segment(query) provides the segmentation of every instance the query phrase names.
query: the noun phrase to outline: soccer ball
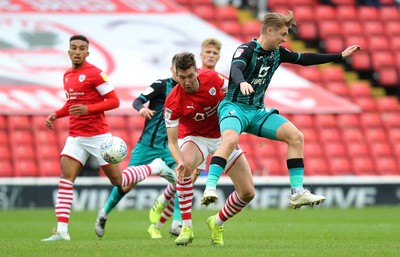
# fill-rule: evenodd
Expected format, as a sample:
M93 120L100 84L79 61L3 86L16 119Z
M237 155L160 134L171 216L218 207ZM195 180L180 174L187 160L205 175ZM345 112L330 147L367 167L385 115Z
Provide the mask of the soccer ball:
M107 162L111 164L116 164L122 162L127 155L127 151L128 151L126 143L120 138L115 136L114 136L107 138L100 146L100 150L102 158Z

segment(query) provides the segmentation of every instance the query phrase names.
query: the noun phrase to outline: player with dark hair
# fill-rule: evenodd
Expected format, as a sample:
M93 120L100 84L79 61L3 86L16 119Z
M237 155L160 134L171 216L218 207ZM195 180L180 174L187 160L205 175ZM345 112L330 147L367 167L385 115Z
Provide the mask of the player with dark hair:
M175 241L176 245L186 245L192 242L194 238L192 219L192 203L194 190L193 185L193 170L206 161L207 157L215 151L221 141L218 122L217 111L218 106L224 95L228 80L216 72L208 69L197 69L194 54L185 52L178 55L176 62L176 71L179 82L178 86L174 88L166 99L164 115L167 129L169 149L177 165L175 169L177 176L177 182L176 186L182 218L182 230ZM219 211L218 215L210 217L207 222L211 232L211 244L223 245L222 233L224 227L215 224L215 218L218 216L225 221L240 212L254 197L254 187L250 168L242 150L238 146L227 159L227 167L226 171L232 180L236 189L228 198L223 208ZM183 139L182 143L178 143L179 136Z
M280 45L286 41L290 29L294 27L296 23L293 12L289 11L287 15L279 13L269 13L264 18L259 38L239 46L233 56L231 67L228 91L218 110L219 119L222 137L222 143L212 157L205 191L202 200L202 204L207 205L217 201L216 188L219 177L225 168L228 157L238 144L240 134L244 132L265 138L281 141L287 144L287 166L289 173L291 190L290 205L293 209L306 205L312 205L321 203L325 200L325 196L315 195L303 188L304 166L303 156L304 136L298 129L275 109L265 107L264 102L265 93L275 72L281 63L285 62L302 65L316 65L341 60L350 56L362 48L358 45L352 45L339 54L303 53L292 52Z
M61 172L55 209L57 220L57 229L51 237L41 240L48 241L70 240L68 227L73 200L73 192L74 182L90 155L94 157L114 186L128 186L151 174L161 174L166 167L165 163L159 159L149 164L125 169L121 174L118 164L110 164L103 160L100 153L100 146L103 141L111 136L110 130L107 124L104 112L119 107L120 102L113 86L109 83L105 72L85 60L89 55L89 41L84 35L75 35L70 38L68 53L73 66L65 72L63 79L67 101L62 108L48 115L46 119L46 127L53 129L55 120L69 115L69 135L66 140L65 145L61 153ZM136 171L141 176L136 176Z

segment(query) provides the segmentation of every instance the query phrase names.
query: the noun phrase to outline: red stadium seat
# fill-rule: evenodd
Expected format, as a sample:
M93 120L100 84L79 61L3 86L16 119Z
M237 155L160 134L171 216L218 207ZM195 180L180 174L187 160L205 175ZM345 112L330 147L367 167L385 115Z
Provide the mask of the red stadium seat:
M297 26L298 31L297 34L298 37L303 40L314 40L318 38L318 27L314 21L302 21L304 22L299 22L299 24Z
M400 175L400 172L398 164L395 158L393 157L375 157L374 160L377 171L380 175L396 175L396 176Z
M243 36L251 38L257 37L260 33L261 27L261 22L257 20L258 21L247 21L241 24L241 32Z
M336 118L334 114L316 114L315 117L315 124L316 128L325 128L336 127L337 123Z
M359 20L364 21L368 21L379 20L380 17L379 16L378 8L377 8L373 6L360 6L357 8L358 16Z
M378 74L378 84L384 87L398 87L399 83L399 72L395 66L390 66L392 67L387 66L389 67L380 67L377 72Z
M264 158L261 160L259 160L259 164L261 168L261 174L263 174L265 176L287 176L288 172L287 169L281 161L280 158L275 158L271 157L273 158Z
M346 142L347 152L349 157L351 158L360 157L360 156L365 157L369 157L370 155L369 145L367 143L358 141L349 141L351 142Z
M215 7L212 5L199 5L201 6L197 6L192 10L193 14L194 14L200 18L207 21L212 21L216 19L215 12Z
M365 140L363 132L360 128L345 128L341 130L342 138L344 142L364 142Z
M341 24L341 26L344 37L356 35L363 35L363 30L362 26L358 20L343 20Z
M352 82L348 84L349 86L349 92L352 98L359 97L371 97L372 95L372 90L369 82L365 81L360 81L356 82Z
M375 112L371 112L369 113L365 113L360 116L360 124L365 128L370 128L375 127L373 128L378 128L382 127L383 124L379 113Z
M295 4L293 7L293 11L296 15L296 22L299 24L303 23L305 21L314 21L314 8L312 8L311 9L310 4L301 5ZM297 2L298 0L297 1L293 0L289 1L292 2Z
M31 158L33 159L23 159L16 161L14 160L13 165L14 163L14 175L17 177L36 177L40 174L38 174L38 168L35 159Z
M370 150L372 156L378 157L387 156L393 156L393 150L391 146L388 142L382 141L380 142L370 142L369 146Z
M10 142L17 145L18 144L32 144L33 142L33 136L30 129L15 129L9 131Z
M324 155L324 153L323 148L319 142L315 141L313 141L305 143L304 148L304 156L305 158L314 157L323 157Z
M304 78L314 83L319 84L321 81L321 74L319 70L316 66L299 66L301 67L296 67L296 71L295 72Z
M319 139L319 137L316 129L314 128L302 128L301 131L303 133L305 141L307 142L314 141L318 141Z
M353 157L351 160L354 173L357 175L361 176L374 175L378 175L375 167L374 162L370 157L366 156L356 156L358 157Z
M238 21L238 17L236 8L232 6L219 6L221 7L216 7L215 12L216 19L223 22L228 21Z
M304 174L307 176L327 176L331 175L330 170L330 169L326 160L325 157L307 157L305 158L304 159L304 166L305 164L304 170Z
M336 20L336 8L332 6L326 5L316 5L314 9L314 17L317 23L324 20Z
M380 35L384 35L385 33L384 28L384 24L380 21L368 21L363 20L362 22L364 35L369 36Z
M30 116L26 115L9 115L8 118L8 125L10 130L19 129L31 129L32 126Z
M324 48L325 52L330 53L337 53L343 51L344 47L345 48L342 36L331 35L333 36L327 36L324 41Z
M376 99L376 102L377 110L381 112L399 112L399 102L396 96L387 96L385 97L381 97Z
M0 159L10 159L11 157L10 151L9 144L0 144Z
M352 35L346 35L344 38L344 42L346 46L352 45L354 44L358 44L362 46L363 48L367 47L367 40L365 35L363 34L356 34ZM356 54L361 53L365 51L361 51ZM352 55L352 57L356 56L357 55Z
M400 126L398 127L389 126L389 127L386 128L386 129L388 133L388 135L390 139L390 141L394 142L396 144L400 145L400 144L397 143L400 142Z
M338 21L334 20L323 20L318 23L318 27L320 38L324 40L331 36L341 36L341 29Z
M14 170L11 161L8 159L0 159L0 166L1 168L0 177L13 177L14 175Z
M339 114L336 119L337 123L337 126L344 128L354 127L356 128L360 126L360 115L358 114Z
M7 130L5 130L1 129L0 132L0 144L3 145L8 145L9 143L9 132L8 134Z
M34 129L38 129L49 130L49 131L51 130L47 128L45 124L46 124L46 120L47 116L39 115L36 115L32 116L32 124Z
M7 128L7 120L5 115L0 115L0 130L3 130Z
M372 64L372 68L375 70L377 70L388 67L395 66L395 59L392 53L392 52L382 48L377 47L373 49L377 49L377 50L372 53L371 56ZM382 49L379 52L378 49ZM389 45L388 42L387 45Z
M381 118L385 127L389 129L396 128L400 128L400 113L398 112L386 112L381 115L383 117Z
M400 35L396 35L389 38L389 40L391 49L396 52L400 52Z
M220 21L219 25L218 26L221 30L230 35L235 37L236 36L241 36L241 26L239 22L235 20L228 20L224 21Z
M356 70L361 71L367 71L372 69L371 57L370 56L369 52L365 51L362 51L350 57L350 59L351 67ZM345 44L348 45L350 44Z
M49 129L37 129L39 130L35 130L33 134L34 142L35 144L39 146L43 144L57 144L57 137L55 131L53 131Z
M363 112L373 112L377 110L376 105L374 98L370 97L358 97L353 99L353 101L359 106L360 106Z
M384 22L389 21L393 21L398 22L400 19L400 15L397 7L393 6L381 6L378 10L380 20Z
M365 128L365 136L368 141L368 142L372 143L381 141L385 141L388 139L387 135L385 131L382 127L375 127L371 128Z
M38 165L39 169L39 176L42 177L59 177L61 173L60 162L60 160L58 159L43 159L45 160L41 160Z
M346 83L343 81L329 81L325 82L324 87L331 92L337 95L345 98L349 98L349 90Z
M371 52L372 58L373 60L375 52L378 51L386 51L389 49L390 49L389 41L386 36L380 35L373 35L369 37L367 37L367 44L368 49L374 49L374 52ZM373 67L377 67L377 64L374 63L374 59L372 62Z
M347 156L347 151L344 145L341 141L336 141L338 142L327 142L323 143L323 146L324 152L327 158L336 157L343 157Z
M357 20L357 9L355 6L351 5L338 5L336 9L336 19L340 21L349 20ZM339 0L334 0L337 1ZM345 0L348 1L350 0Z
M315 126L314 117L316 117L312 114L295 114L297 115L292 115L289 119L297 128L301 129L306 128L310 128Z
M330 169L331 170L331 174L336 176L339 175L352 175L353 173L353 169L350 160L346 157L331 157L327 158Z
M321 70L322 74L322 80L326 82L331 81L336 81L341 82L345 80L344 76L345 74L345 73L342 67L336 66L328 66L330 67L326 67Z
M326 142L333 141L337 141L341 140L341 137L339 131L337 127L322 127L324 128L319 128L318 132L320 140L325 143Z
M384 32L386 32L387 36L396 36L400 35L400 30L399 21L385 21L384 24Z
M11 151L13 158L18 160L20 159L35 158L36 156L36 152L32 144L24 144L20 143L22 144L12 144L11 147Z

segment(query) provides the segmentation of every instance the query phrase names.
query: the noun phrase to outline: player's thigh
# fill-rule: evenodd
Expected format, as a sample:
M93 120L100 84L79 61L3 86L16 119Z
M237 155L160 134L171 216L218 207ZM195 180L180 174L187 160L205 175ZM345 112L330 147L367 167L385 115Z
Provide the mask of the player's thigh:
M193 171L194 170L201 164L205 161L204 149L202 149L203 147L194 141L193 140L189 140L185 142L184 142L181 147L181 152L183 160L187 169L188 174L184 174L187 176L191 175Z
M249 123L247 122L249 121L247 117L249 114L240 106L235 104L228 101L222 101L219 107L218 108L218 112L220 127L220 131L222 132L229 129L229 130L233 130L240 134L244 131L245 131Z
M60 162L61 164L61 175L60 177L68 180L74 182L80 171L82 170L83 166L80 162L66 155L62 155L61 158Z
M258 115L254 118L252 123L247 132L261 137L270 139L274 140L278 140L277 136L277 132L278 130L283 124L288 122L288 120L284 117L274 112L271 113L265 112L260 111Z
M250 167L243 153L236 161L233 166L229 169L227 173L231 179L240 198L245 201L250 201L255 195L253 178Z

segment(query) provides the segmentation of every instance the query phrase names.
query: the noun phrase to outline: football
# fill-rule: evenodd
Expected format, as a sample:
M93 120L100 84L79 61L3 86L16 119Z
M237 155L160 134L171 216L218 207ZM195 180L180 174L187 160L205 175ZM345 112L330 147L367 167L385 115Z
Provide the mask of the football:
M121 138L114 136L108 138L101 144L100 149L101 155L103 159L107 162L111 164L116 164L122 162L127 155L127 151L128 151L126 143Z

